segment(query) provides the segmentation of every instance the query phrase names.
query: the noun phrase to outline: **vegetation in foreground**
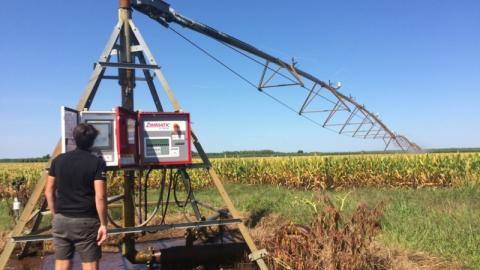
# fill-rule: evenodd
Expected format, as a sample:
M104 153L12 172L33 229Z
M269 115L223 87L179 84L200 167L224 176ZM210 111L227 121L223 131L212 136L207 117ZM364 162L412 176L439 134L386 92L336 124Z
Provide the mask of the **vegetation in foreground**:
M382 226L378 239L388 247L419 251L450 260L472 269L480 269L480 255L479 251L480 240L480 187L476 186L455 188L423 189L416 190L400 188L368 188L354 189L332 192L320 192L292 190L280 187L243 185L227 185L227 189L237 207L242 211L264 215L275 214L299 224L310 224L323 208L322 196L326 195L332 198L332 202L342 215L351 216L354 211L360 204L365 203L371 208L382 202L384 203ZM221 205L221 200L214 189L205 189L196 192L197 199Z
M260 219L270 215L278 215L283 220L305 225L312 224L325 207L324 196L328 196L340 215L344 217L350 217L360 205L364 203L371 209L380 204L384 204L380 231L376 239L389 248L404 249L411 251L420 251L458 263L469 269L480 269L480 254L478 250L480 242L480 187L475 185L462 187L413 189L399 188L368 188L348 189L336 191L315 191L295 190L277 186L237 184L228 184L226 188L238 209L243 212L247 212ZM223 206L220 196L214 188L205 188L195 191L196 199L212 205ZM4 213L9 212L9 207L5 200L0 205L1 216L0 225L4 231L12 227L12 218ZM152 191L149 197L154 200L157 195Z
M213 159L214 166L228 184L228 189L236 204L242 211L263 214L276 213L293 222L303 224L309 224L322 206L319 194L326 194L332 197L334 203L341 213L350 214L361 201L373 206L381 202L385 202L384 220L379 239L389 246L423 251L455 261L474 269L480 269L480 210L480 189L478 184L480 180L480 153L466 153L462 154L429 154L409 155L405 154L321 157L236 158ZM15 193L10 181L23 176L27 179L20 196L27 196L35 184L38 177L45 167L45 163L10 164L0 164L0 212L8 212L10 208L9 202ZM204 171L192 170L191 175L195 188L202 188L196 196L206 201L221 203L210 187L210 182ZM114 195L120 190L121 182L119 176L112 174L109 180L109 192ZM0 226L8 229L11 225L11 218L1 214ZM158 187L160 177L155 173L151 174L150 188Z

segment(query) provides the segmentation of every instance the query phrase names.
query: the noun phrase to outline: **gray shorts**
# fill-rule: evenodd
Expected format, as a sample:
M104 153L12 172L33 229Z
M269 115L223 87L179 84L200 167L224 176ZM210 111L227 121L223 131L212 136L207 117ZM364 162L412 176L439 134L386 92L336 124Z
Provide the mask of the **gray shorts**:
M101 257L101 247L97 245L96 239L98 230L100 224L98 218L88 217L68 217L58 213L54 215L52 226L53 238L55 249L55 256L57 260L67 260L72 259L75 251L79 253L82 262L91 262L98 261Z

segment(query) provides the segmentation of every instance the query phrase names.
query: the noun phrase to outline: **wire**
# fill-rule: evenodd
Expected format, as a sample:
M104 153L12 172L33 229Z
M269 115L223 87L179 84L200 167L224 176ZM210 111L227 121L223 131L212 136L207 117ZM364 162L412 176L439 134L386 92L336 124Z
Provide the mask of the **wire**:
M258 87L246 78L228 66L220 60L204 49L202 48L191 40L177 31L170 27L168 29L172 30L175 33L181 37L193 46L201 51L208 56L221 65L226 68L230 71L249 84L255 88L257 88Z
M193 46L198 49L218 63L246 82L253 87L258 90L257 86L246 78L233 69L216 57L204 49L188 38L177 31L170 27L171 28L168 28L181 37ZM260 90L260 92L264 94L294 113L298 114L298 112L292 107L275 97L270 94ZM321 127L322 127L322 125L313 119L309 117L302 114L299 114L300 116Z

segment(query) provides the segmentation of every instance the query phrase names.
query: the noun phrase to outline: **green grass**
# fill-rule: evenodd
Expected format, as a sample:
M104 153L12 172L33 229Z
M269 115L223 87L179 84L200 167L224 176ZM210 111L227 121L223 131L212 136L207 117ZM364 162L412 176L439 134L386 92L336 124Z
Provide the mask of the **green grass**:
M353 192L345 207L350 210L359 202L365 202L371 206L381 201L385 201L385 213L382 232L380 238L385 243L390 246L398 246L412 250L422 251L456 261L476 269L480 269L480 188L476 187L462 187L464 188L405 190L407 189L364 189Z
M405 248L410 250L427 252L429 254L442 257L457 262L474 269L480 269L480 187L464 187L460 188L436 189L390 189L366 188L354 190L323 193L330 197L336 206L340 208L343 202L342 212L347 216L362 202L372 207L381 202L385 203L383 226L379 239L388 246ZM280 187L266 186L236 185L227 185L227 189L235 204L239 210L257 213L276 213L297 223L308 223L313 217L316 209L321 210L320 192L289 190ZM219 197L213 189L206 189L195 192L198 199L222 205Z
M10 209L12 207L10 203L6 200L5 199L1 201L0 202L0 230L2 230L2 231L11 229L13 225L13 217L9 215Z
M265 214L272 213L278 214L297 223L306 223L311 220L315 212L314 208L308 202L316 202L316 194L308 191L290 190L281 187L267 186L260 186L241 184L231 184L226 186L228 193L237 209L244 212L257 213L261 213ZM194 192L197 200L207 202L219 206L223 205L222 200L218 193L215 189L205 189Z

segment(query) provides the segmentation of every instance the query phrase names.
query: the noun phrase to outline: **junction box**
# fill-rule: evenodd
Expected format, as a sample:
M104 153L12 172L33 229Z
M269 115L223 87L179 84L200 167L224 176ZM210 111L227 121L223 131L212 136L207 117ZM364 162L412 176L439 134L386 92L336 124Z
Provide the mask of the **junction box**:
M161 165L184 164L191 163L192 158L191 153L191 145L190 118L188 113L173 113L139 112L138 115L139 126L138 124L139 138L139 145L140 161L142 165Z

